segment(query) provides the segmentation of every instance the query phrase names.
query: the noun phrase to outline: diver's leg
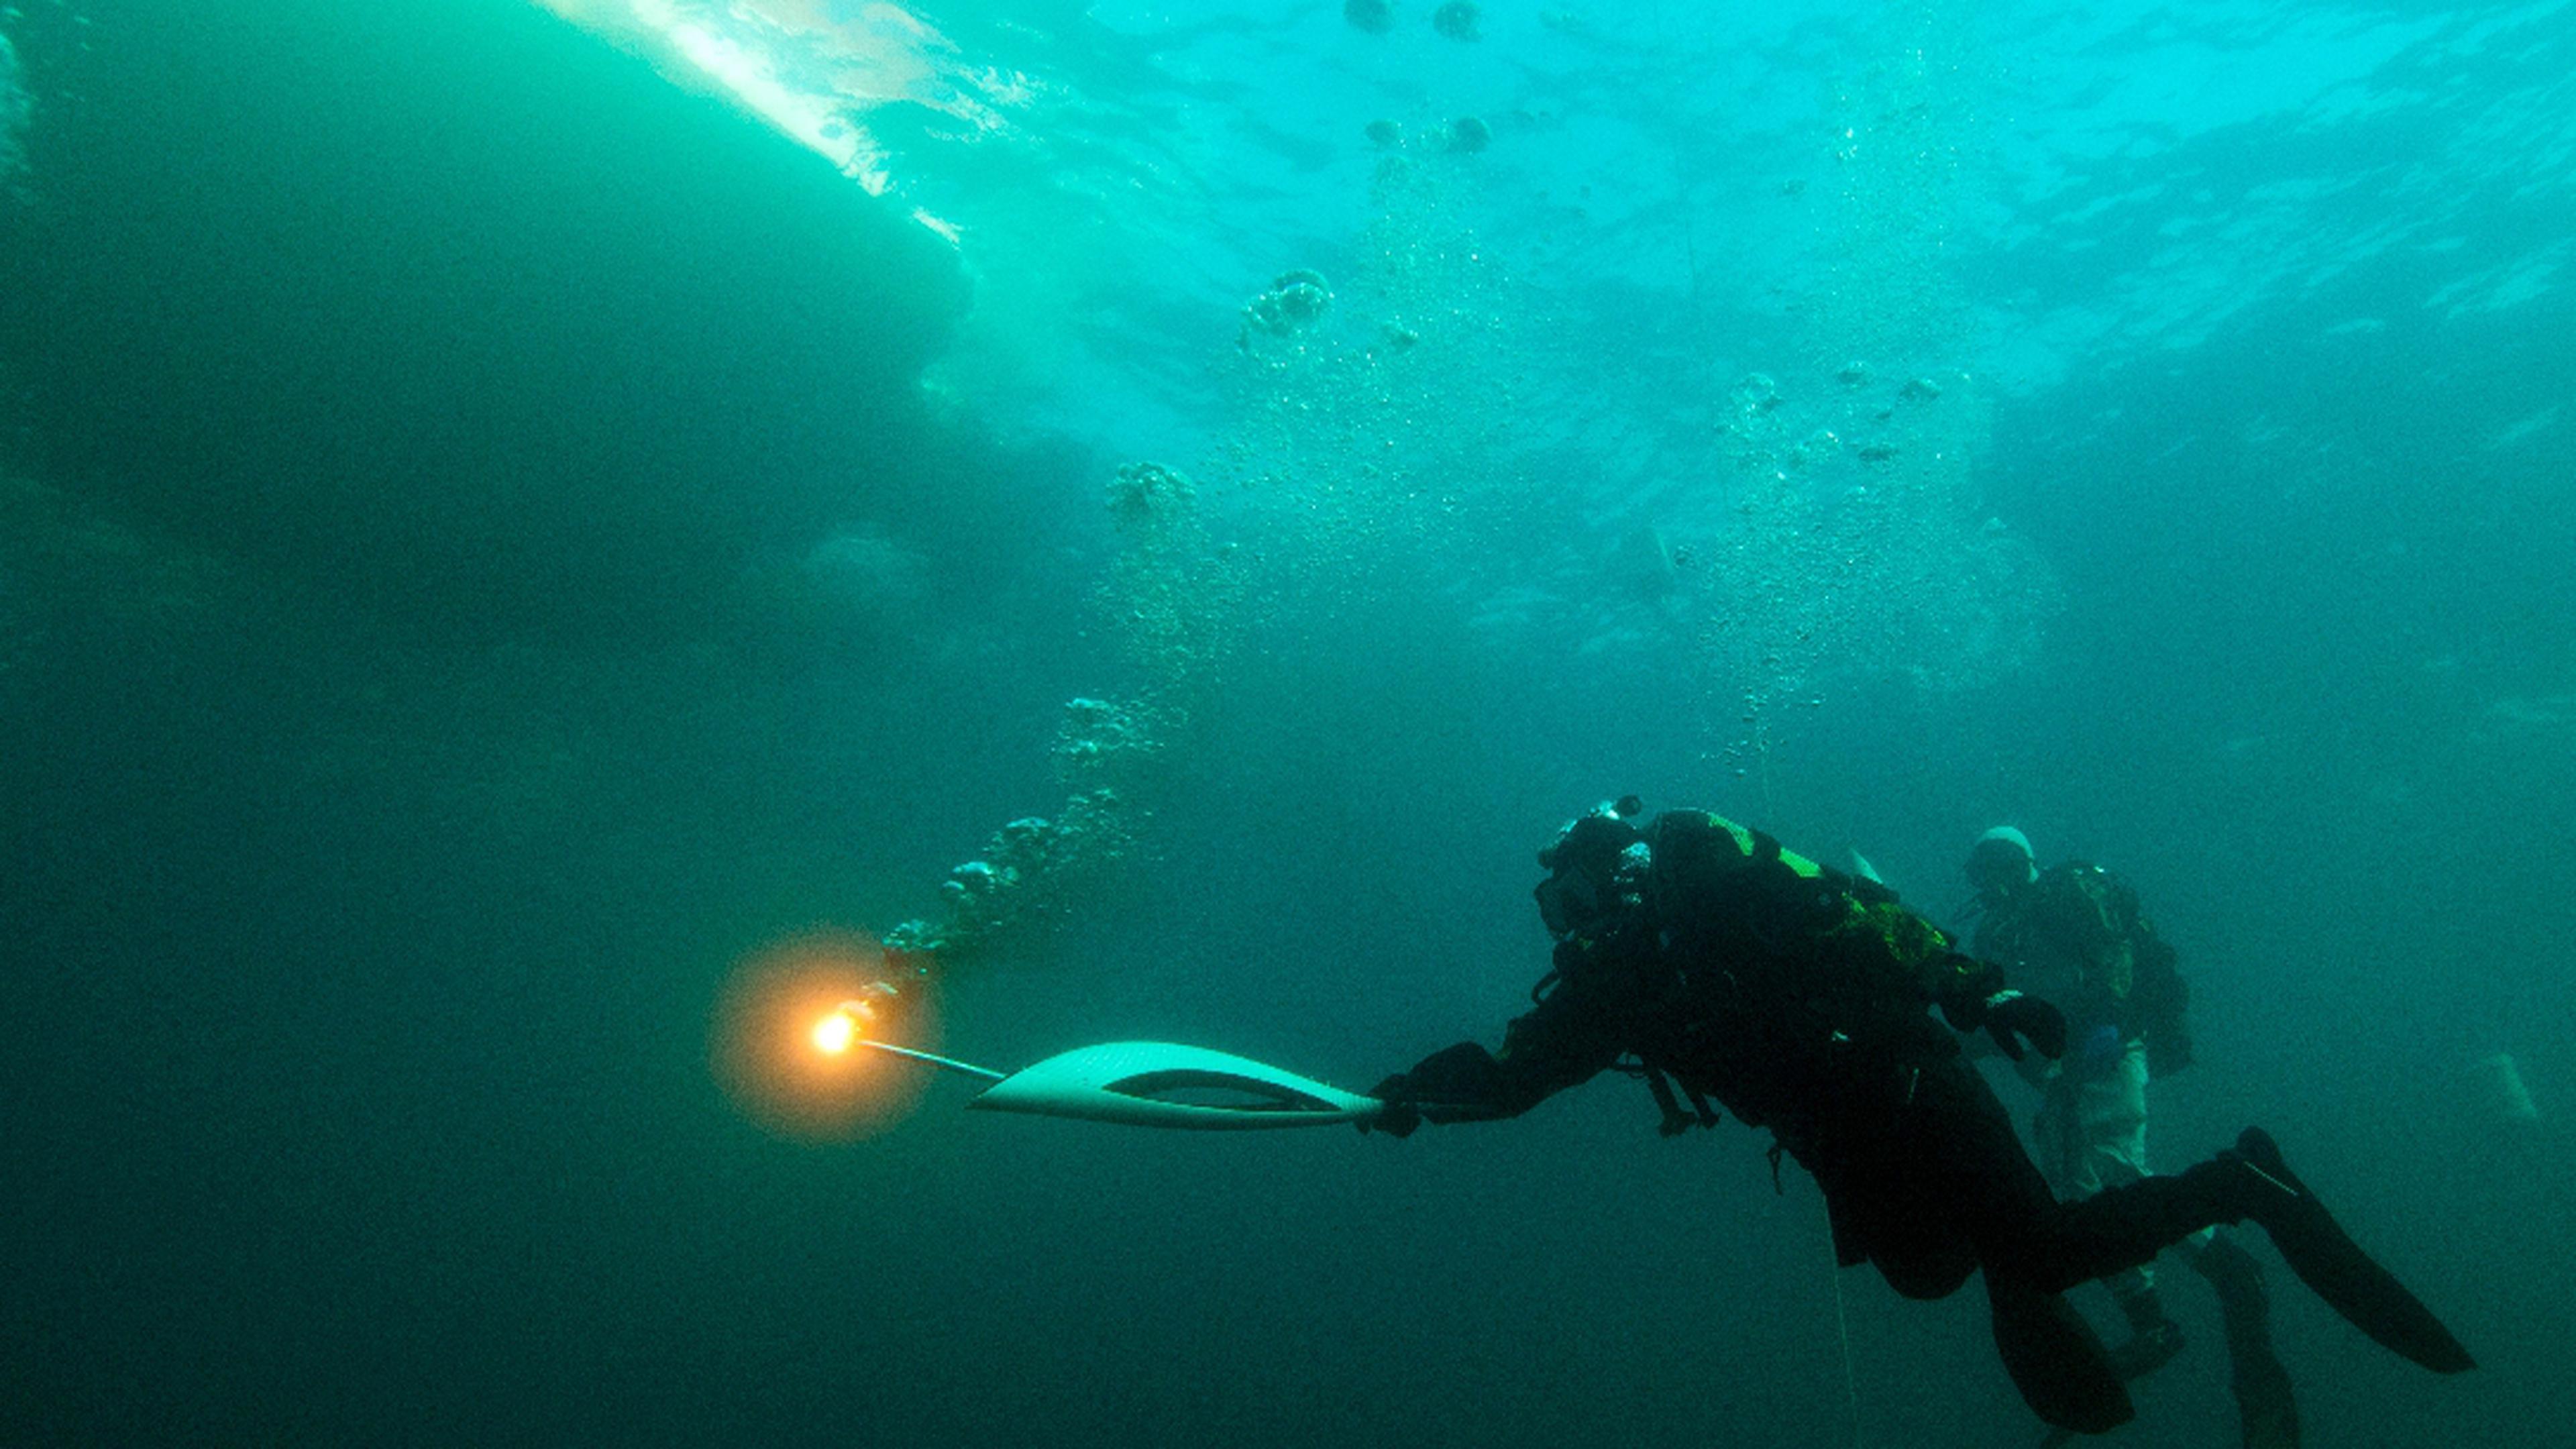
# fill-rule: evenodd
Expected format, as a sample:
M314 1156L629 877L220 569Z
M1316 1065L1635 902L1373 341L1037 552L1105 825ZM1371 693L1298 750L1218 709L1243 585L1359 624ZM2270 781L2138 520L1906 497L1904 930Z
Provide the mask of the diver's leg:
M2071 1148L2060 1196L2069 1199L2092 1197L2109 1186L2135 1182L2147 1176L2147 1064L2143 1044L2133 1041L2099 1073L2067 1089L2066 1116L2071 1123ZM2165 1312L2156 1284L2153 1260L2115 1273L2104 1280L2131 1331L2128 1339L2111 1350L2112 1363L2124 1379L2135 1379L2166 1365L2186 1344L2181 1327Z
M2081 1283L2108 1277L2148 1262L2161 1248L2220 1218L2221 1203L2212 1184L2154 1177L2108 1189L2080 1202L2060 1202L2014 1131L2008 1115L1979 1074L1961 1064L1954 1070L1924 1072L1917 1094L1917 1113L1928 1120L1919 1133L1939 1146L1943 1190L1957 1206L1987 1271L2015 1277L2047 1293L2062 1293Z
M1920 1199L1936 1198L1945 1231L1964 1240L1984 1270L1997 1349L2017 1388L2038 1417L2064 1431L2103 1433L2133 1417L2133 1407L2096 1334L2061 1296L2078 1278L2055 1283L2033 1276L2015 1245L2029 1237L2024 1227L2056 1209L2056 1201L2022 1143L2008 1113L1976 1070L1955 1059L1926 1065L1912 1084L1912 1105L1906 1117L1906 1168Z
M2006 1370L2034 1414L2060 1432L2104 1434L2134 1417L2134 1406L2093 1329L2061 1294L2042 1291L2026 1281L1988 1269L1986 1276L1993 1336Z
M2139 1282L2143 1270L2131 1270L2107 1282L2131 1335L2109 1351L2114 1368L2124 1380L2136 1379L2156 1371L2172 1361L2188 1343L2181 1326L2165 1310L2159 1290L2151 1283Z

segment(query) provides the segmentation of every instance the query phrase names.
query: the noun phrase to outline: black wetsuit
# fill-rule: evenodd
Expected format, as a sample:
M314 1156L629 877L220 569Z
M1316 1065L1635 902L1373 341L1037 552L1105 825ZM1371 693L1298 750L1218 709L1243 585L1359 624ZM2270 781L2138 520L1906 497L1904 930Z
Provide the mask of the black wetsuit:
M1668 812L1640 832L1607 815L1589 816L1541 860L1555 870L1541 897L1560 942L1534 1008L1512 1022L1500 1054L1471 1042L1441 1050L1379 1089L1436 1122L1511 1116L1615 1066L1647 1076L1677 1125L1676 1087L1696 1105L1711 1099L1775 1138L1823 1186L1842 1263L1872 1262L1901 1294L1944 1297L1982 1267L1995 1302L1997 1342L2027 1399L2049 1421L2097 1431L2128 1418L2128 1402L2091 1332L2057 1295L2074 1286L2144 1262L2193 1231L2236 1216L2219 1184L2198 1173L2148 1179L2074 1203L2057 1202L2016 1136L2010 1117L1932 1009L1963 1031L1979 1027L2004 988L1996 968L1973 961L1887 891L1783 853L1770 839L1700 812Z

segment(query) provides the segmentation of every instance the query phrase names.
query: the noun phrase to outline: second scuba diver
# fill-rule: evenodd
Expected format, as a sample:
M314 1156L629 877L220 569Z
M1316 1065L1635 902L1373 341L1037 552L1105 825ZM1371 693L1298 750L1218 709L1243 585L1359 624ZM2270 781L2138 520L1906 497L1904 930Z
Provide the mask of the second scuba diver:
M2020 987L2057 1005L2069 1021L2070 1050L2061 1060L2017 1064L2042 1097L2031 1127L2035 1159L2057 1194L2077 1199L2147 1175L2147 1084L2188 1067L2193 1054L2185 1017L2189 994L2173 948L2160 936L2128 882L2095 864L2069 861L2040 871L2026 835L2012 826L1997 826L1979 838L1964 864L1977 915L1970 952L2006 971ZM2293 1384L2272 1343L2268 1295L2258 1260L2231 1237L2211 1229L2175 1243L2174 1253L2210 1284L2217 1297L2244 1449L2296 1449L2303 1437ZM2131 1338L2111 1350L2122 1377L2132 1380L2169 1362L2184 1346L2183 1330L2167 1315L2151 1261L2105 1281L2131 1330Z

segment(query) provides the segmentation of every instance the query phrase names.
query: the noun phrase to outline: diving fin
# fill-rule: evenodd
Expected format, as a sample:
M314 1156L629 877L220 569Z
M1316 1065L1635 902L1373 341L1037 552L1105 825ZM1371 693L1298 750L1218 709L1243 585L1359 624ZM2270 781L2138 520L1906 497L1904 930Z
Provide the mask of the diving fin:
M2212 1285L2220 1307L2229 1362L2231 1391L2239 1413L2243 1449L2301 1449L2302 1433L2296 1396L2286 1369L2272 1347L2268 1293L2258 1261L2229 1234L2216 1233L2188 1263Z
M2260 1353L2240 1356L2231 1363L2230 1387L2238 1409L2243 1449L2301 1449L2302 1433L2296 1399L2285 1366L2267 1349Z
M2334 1310L2384 1347L2438 1373L2456 1373L2476 1366L2463 1345L2411 1291L2355 1244L2312 1193L2289 1170L2275 1141L2260 1128L2248 1128L2240 1135L2235 1154L2240 1163L2262 1179L2268 1190L2257 1188L2247 1214L2264 1227L2290 1268Z
M2034 1414L2057 1429L2084 1434L2103 1434L2134 1417L2133 1403L2093 1329L2061 1294L2046 1292L2031 1285L1997 1278L1990 1270L1986 1275L1994 1338L2007 1371Z

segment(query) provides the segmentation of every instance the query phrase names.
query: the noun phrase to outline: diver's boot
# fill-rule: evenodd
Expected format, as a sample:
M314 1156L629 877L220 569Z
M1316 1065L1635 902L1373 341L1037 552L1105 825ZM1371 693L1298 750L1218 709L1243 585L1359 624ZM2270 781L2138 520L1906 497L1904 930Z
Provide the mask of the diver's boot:
M2302 1441L2298 1408L2288 1374L2272 1348L2268 1296L2259 1261L2224 1233L2216 1235L2187 1261L2211 1283L2220 1304L2230 1367L2230 1388L2239 1410L2243 1449L2298 1449Z
M2187 1342L2180 1325L2165 1315L2158 1292L2150 1285L2113 1295L2132 1330L2130 1339L2108 1351L2114 1369L2124 1381L2138 1379L2166 1365L2181 1352Z
M2413 1293L2355 1243L2287 1166L2273 1138L2257 1127L2243 1131L2234 1150L2185 1172L2216 1187L2228 1208L2227 1221L2246 1217L2262 1225L2292 1270L2332 1308L2383 1346L2433 1371L2452 1374L2475 1366L2465 1348Z

